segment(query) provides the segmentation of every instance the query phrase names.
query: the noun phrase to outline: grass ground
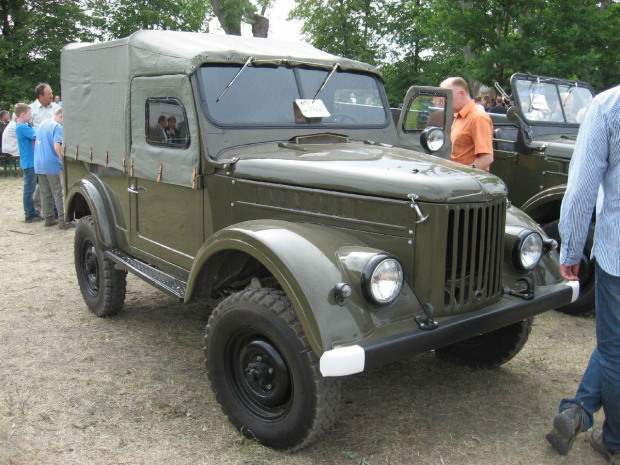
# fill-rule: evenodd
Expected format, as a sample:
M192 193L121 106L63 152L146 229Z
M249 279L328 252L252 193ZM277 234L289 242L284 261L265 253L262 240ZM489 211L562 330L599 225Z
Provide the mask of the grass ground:
M21 180L0 176L0 465L126 465L280 464L285 465L476 464L580 464L603 465L606 461L589 447L585 433L579 437L568 457L558 456L544 440L561 397L573 395L595 343L594 320L571 317L551 311L537 317L528 344L517 357L496 371L476 370L440 362L431 352L376 370L343 379L343 400L335 428L314 445L293 455L279 453L244 438L229 424L210 391L203 362L202 336L211 309L201 303L182 305L130 275L125 310L113 318L97 318L86 309L77 285L73 261L73 232L23 223Z

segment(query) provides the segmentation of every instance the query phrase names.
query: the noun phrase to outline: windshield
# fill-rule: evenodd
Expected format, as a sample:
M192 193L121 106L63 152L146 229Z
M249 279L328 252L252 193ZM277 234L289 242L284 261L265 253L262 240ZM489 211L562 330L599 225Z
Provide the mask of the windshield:
M268 66L249 65L240 72L242 66L232 65L204 65L198 74L204 111L209 119L218 125L227 126L290 126L306 125L328 127L347 126L382 127L389 123L389 116L381 91L382 87L377 77L367 74L337 71L330 77L318 98L325 106L327 113L319 118L306 118L300 114L296 99L313 99L317 92L328 76L330 70L302 67Z
M517 80L513 90L516 94L517 102L521 109L525 118L531 122L553 122L562 124L578 124L582 121L585 111L593 96L592 92L589 88L566 82L561 82L554 80L546 81L541 79L536 81L528 80Z

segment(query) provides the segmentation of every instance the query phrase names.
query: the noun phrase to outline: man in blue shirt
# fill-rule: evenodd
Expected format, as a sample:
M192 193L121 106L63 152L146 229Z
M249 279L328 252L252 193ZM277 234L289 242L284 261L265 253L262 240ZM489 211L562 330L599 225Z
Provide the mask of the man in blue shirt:
M603 197L597 210L595 235L592 256L596 258L596 324L597 342L574 399L562 399L559 409L560 413L554 418L552 431L545 437L560 454L567 454L576 435L593 426L593 414L602 407L606 417L601 430L593 433L590 441L593 448L604 455L610 465L620 465L620 86L599 94L590 104L580 128L569 171L567 190L562 204L559 228L562 241L560 259L562 275L569 280L578 281L579 264L600 186Z
M54 117L43 122L37 130L34 154L34 165L41 191L43 217L45 218L45 226L49 227L58 224L60 229L68 229L75 224L71 222L65 222L63 196L61 178L62 166L62 152L61 152L63 137L62 123L63 117L61 108L56 110ZM58 220L55 219L54 210L54 203L56 204L58 215Z
M34 151L33 147L35 136L35 130L28 124L32 118L31 107L25 104L17 104L14 109L16 116L16 125L15 129L20 155L20 163L22 170L24 182L23 195L23 203L26 223L40 221L43 219L39 214L35 208L33 198L37 183L37 178L34 168Z

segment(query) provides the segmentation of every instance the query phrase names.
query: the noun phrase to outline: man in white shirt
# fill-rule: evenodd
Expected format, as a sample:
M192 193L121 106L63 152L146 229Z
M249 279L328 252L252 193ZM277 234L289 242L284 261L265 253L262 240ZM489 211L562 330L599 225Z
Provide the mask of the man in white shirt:
M32 119L31 124L36 130L45 120L53 118L55 112L59 107L53 100L54 96L51 87L45 83L40 83L35 87L35 92L37 99L30 105L32 113Z

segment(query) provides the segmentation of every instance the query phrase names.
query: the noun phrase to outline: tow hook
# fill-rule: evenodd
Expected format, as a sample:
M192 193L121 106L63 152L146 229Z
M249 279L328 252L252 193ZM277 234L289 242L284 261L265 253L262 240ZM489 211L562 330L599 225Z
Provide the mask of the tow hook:
M438 327L438 323L434 319L434 310L433 306L429 303L424 303L422 307L426 315L426 320L421 317L415 317L415 320L421 330L433 330Z
M526 285L526 289L517 291L513 289L509 291L509 295L511 295L522 298L525 300L534 300L534 284L531 278L524 277L517 279L517 282L524 282Z

